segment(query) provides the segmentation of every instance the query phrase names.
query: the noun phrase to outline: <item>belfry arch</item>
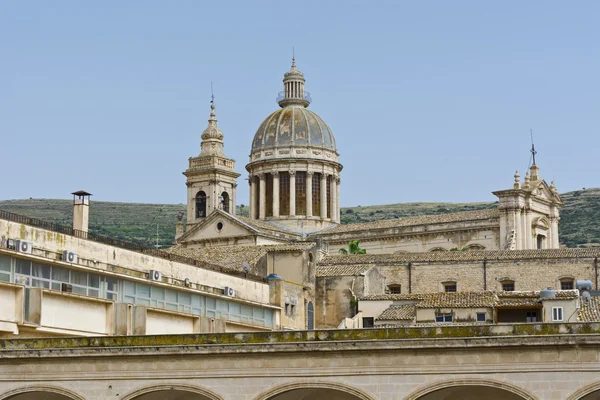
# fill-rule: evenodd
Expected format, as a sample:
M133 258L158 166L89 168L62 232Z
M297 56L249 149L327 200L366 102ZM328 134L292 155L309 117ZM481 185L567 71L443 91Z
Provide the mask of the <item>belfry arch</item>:
M502 400L537 400L537 398L523 389L511 384L499 381L478 379L458 379L454 380L437 382L414 392L405 398L405 400L443 400L450 399L473 400L487 399Z
M374 398L360 390L348 385L330 382L295 382L293 383L285 384L272 388L255 398L255 400L296 400L300 399L321 400L374 400Z

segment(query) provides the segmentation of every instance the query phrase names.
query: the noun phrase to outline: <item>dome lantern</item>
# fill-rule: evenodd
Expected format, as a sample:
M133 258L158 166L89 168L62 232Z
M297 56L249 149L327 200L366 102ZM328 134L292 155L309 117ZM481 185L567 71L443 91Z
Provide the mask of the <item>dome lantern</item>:
M304 82L305 84L304 74L296 69L295 58L292 58L292 65L290 70L284 74L283 84L284 82L284 91L280 93L277 99L278 104L283 108L287 106L296 104L305 107L309 105L311 101L310 94L304 90Z

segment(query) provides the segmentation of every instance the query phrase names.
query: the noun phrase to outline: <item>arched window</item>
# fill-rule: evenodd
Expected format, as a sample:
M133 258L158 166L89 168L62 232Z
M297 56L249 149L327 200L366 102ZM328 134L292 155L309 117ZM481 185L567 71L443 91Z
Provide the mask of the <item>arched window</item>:
M575 283L573 278L569 277L565 277L560 279L560 286L561 290L571 290L575 288Z
M206 217L206 193L203 191L199 191L196 197L196 218L202 218Z
M314 330L314 309L313 304L312 302L308 302L307 309L307 330Z
M502 287L502 291L515 291L515 282L514 280L504 279L505 280L501 280L500 283Z
M227 192L223 192L221 195L220 199L221 205L221 209L225 212L229 213L230 212L229 199L229 195Z
M307 175L305 171L297 171L296 174L296 184L295 188L296 204L296 215L301 216L299 215L306 216L306 183Z

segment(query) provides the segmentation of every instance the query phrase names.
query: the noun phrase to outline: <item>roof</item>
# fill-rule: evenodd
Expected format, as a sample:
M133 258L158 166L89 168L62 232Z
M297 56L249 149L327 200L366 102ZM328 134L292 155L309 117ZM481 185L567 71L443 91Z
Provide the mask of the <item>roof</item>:
M325 230L319 231L318 235L326 235L353 232L377 229L384 229L423 225L440 224L456 222L495 219L499 217L499 211L496 209L489 209L485 210L480 210L452 213L432 215L425 215L395 219L375 221L363 223L347 224L339 225Z
M582 298L580 299L581 307L578 314L578 321L583 322L595 322L600 321L600 297L592 297L587 302Z
M503 291L497 293L499 298L504 299L510 299L508 298L517 299L535 298L539 299L540 291ZM556 297L554 298L559 300L566 299L573 299L579 297L579 291L575 289L570 290L556 290L555 293ZM551 299L543 299L546 300L553 300Z
M364 301L377 301L390 300L394 301L407 300L422 300L427 294L378 294L376 295L369 295L360 297L359 300Z
M534 298L499 298L499 302L498 302L497 306L503 308L513 308L534 307L538 308L543 306L542 305L541 299L533 297Z
M392 305L381 313L375 320L413 320L416 315L416 307L413 305Z
M298 235L298 233L281 225L280 225L266 221L258 220L236 215L235 218L236 218L260 231L264 231L266 230L281 233L293 235Z
M319 277L346 276L358 276L363 275L374 266L370 265L337 265L335 266L317 266L316 271L316 276Z
M83 190L80 190L70 193L76 196L91 196L92 194L87 192Z
M263 256L269 252L292 252L308 250L315 244L304 242L303 243L272 245L244 246L220 246L201 248L186 248L181 246L177 246L164 250L171 253L218 265L228 269L237 271L244 272L242 264L245 262L252 266Z
M600 257L600 249L571 248L567 249L516 250L498 250L488 251L484 250L470 251L444 251L385 254L372 254L332 255L326 257L318 264L323 265L378 264L391 264L407 262L441 262L464 261L507 260L548 259L571 258L589 258Z
M497 297L495 292L485 291L483 292L450 292L430 293L426 295L422 301L417 304L417 308L438 308L442 307L447 308L495 307L497 301Z

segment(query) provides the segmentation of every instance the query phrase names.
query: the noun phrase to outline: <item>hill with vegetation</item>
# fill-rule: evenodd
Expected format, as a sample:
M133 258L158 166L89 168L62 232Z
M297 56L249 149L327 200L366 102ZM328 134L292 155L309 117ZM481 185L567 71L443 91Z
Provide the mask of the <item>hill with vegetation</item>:
M90 212L90 231L112 237L154 245L158 242L159 247L169 247L173 241L178 212L186 212L186 206L182 204L153 204L92 201ZM600 188L579 190L562 194L564 205L559 226L560 241L568 247L600 247ZM341 209L341 222L345 224L406 217L410 216L438 214L493 208L497 207L497 203L401 203L384 205L347 207ZM72 225L72 200L38 199L0 201L0 210L3 210L64 225ZM248 206L238 206L238 214L248 216L249 210Z

